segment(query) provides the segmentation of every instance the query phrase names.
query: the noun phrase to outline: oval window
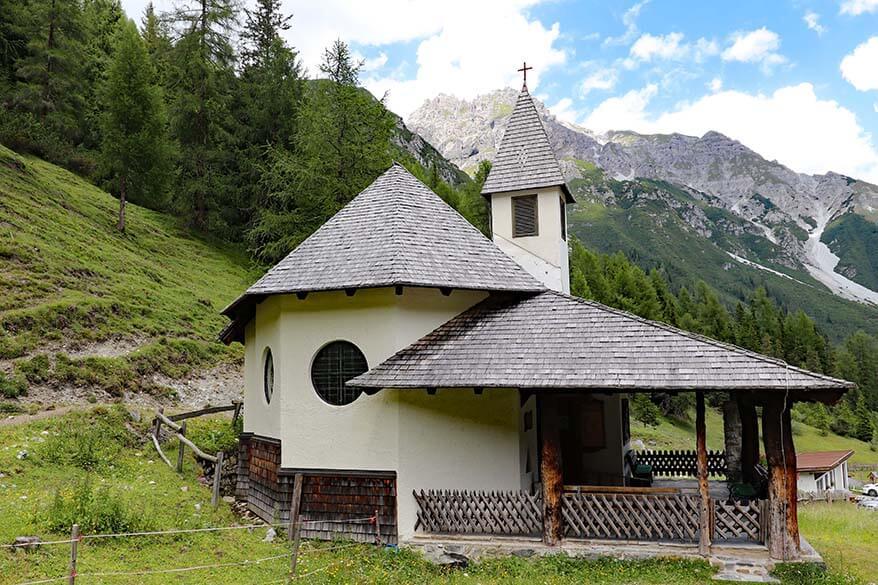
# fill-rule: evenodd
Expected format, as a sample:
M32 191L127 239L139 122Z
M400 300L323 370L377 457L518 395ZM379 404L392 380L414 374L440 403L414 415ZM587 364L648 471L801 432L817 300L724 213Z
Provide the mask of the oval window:
M334 341L321 348L316 355L312 364L311 373L312 383L316 392L322 400L332 405L340 406L350 404L360 396L362 390L346 387L345 382L367 371L368 367L365 356L356 345L346 341Z
M270 348L266 348L264 360L264 371L263 382L265 399L267 403L270 403L273 394L274 386L274 367L272 354Z

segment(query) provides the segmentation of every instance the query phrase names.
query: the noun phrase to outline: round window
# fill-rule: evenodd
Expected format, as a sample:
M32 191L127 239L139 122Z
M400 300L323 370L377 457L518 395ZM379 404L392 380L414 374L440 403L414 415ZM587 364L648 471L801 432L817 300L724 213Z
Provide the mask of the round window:
M265 399L267 403L270 403L273 394L274 386L274 369L272 353L270 349L266 347L264 361L264 377L263 382Z
M327 403L338 406L349 404L358 398L361 390L346 387L345 382L367 371L368 367L366 358L356 345L346 341L334 341L320 349L316 355L312 364L311 373L312 383L317 394Z

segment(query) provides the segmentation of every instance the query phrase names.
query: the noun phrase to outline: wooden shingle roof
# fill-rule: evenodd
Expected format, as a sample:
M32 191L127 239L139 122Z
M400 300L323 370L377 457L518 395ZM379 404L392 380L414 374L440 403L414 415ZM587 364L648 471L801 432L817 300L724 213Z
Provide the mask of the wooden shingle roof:
M514 191L559 186L562 190L568 203L575 202L567 186L537 109L526 87L523 87L508 123L497 154L492 162L492 167L482 189L482 195L489 195L493 193Z
M249 319L253 309L247 305L268 295L390 286L411 286L492 291L542 291L546 288L401 165L395 164L269 271L222 312L234 320L220 336L225 341L240 339L240 321Z
M844 391L853 385L848 382L796 368L771 358L587 301L552 291L525 297L492 297L466 311L348 384L363 388L458 388L503 387L537 389L612 389L649 391L706 390L823 390Z

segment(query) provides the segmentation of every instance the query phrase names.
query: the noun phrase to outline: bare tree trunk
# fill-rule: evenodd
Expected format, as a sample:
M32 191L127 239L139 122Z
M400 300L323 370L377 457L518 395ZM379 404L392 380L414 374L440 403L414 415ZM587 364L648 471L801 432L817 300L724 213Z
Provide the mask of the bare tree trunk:
M724 437L725 456L727 465L727 478L730 483L740 483L742 480L742 424L738 404L734 398L730 398L723 403L723 415Z
M710 553L711 540L710 503L706 439L706 415L705 400L703 391L696 391L696 436L697 458L697 472L700 498L699 519L699 553L705 557Z
M543 497L543 540L546 545L551 546L557 545L563 537L562 515L563 473L561 454L560 441L556 417L556 401L549 397L539 397L540 401L539 406L541 421L540 429L541 437L541 446L540 469Z
M795 452L792 440L789 406L784 404L782 398L772 397L763 405L763 436L767 462L769 467L768 506L768 545L770 557L774 559L788 561L797 559L799 555L799 539L797 515L797 490Z
M119 231L124 233L126 228L126 178L124 175L120 177L120 188L119 207L117 227Z

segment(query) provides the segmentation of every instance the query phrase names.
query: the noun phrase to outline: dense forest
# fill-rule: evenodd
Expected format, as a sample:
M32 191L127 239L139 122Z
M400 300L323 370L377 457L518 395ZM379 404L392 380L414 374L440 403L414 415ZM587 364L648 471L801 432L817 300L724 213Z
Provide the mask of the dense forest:
M360 63L341 39L325 49L319 71L307 73L287 38L295 38L294 21L280 11L280 0L258 0L250 10L230 0L187 0L168 13L158 13L150 4L137 25L124 14L118 0L25 0L0 3L0 142L17 151L34 154L74 171L119 197L118 230L126 231L126 201L173 214L204 236L243 244L260 264L278 261L397 159L486 234L488 209L478 193L490 166L483 163L473 180L450 185L434 165L424 166L399 146L397 118L359 85ZM660 271L645 272L621 255L596 254L572 239L570 256L573 293L611 306L779 358L797 366L853 380L860 386L836 407L800 405L796 415L816 427L872 441L878 409L878 340L860 331L835 348L806 314L784 310L760 288L734 306L726 306L706 283L673 291ZM658 395L635 402L635 414L647 423L658 414L685 415L689 407L687 396Z

